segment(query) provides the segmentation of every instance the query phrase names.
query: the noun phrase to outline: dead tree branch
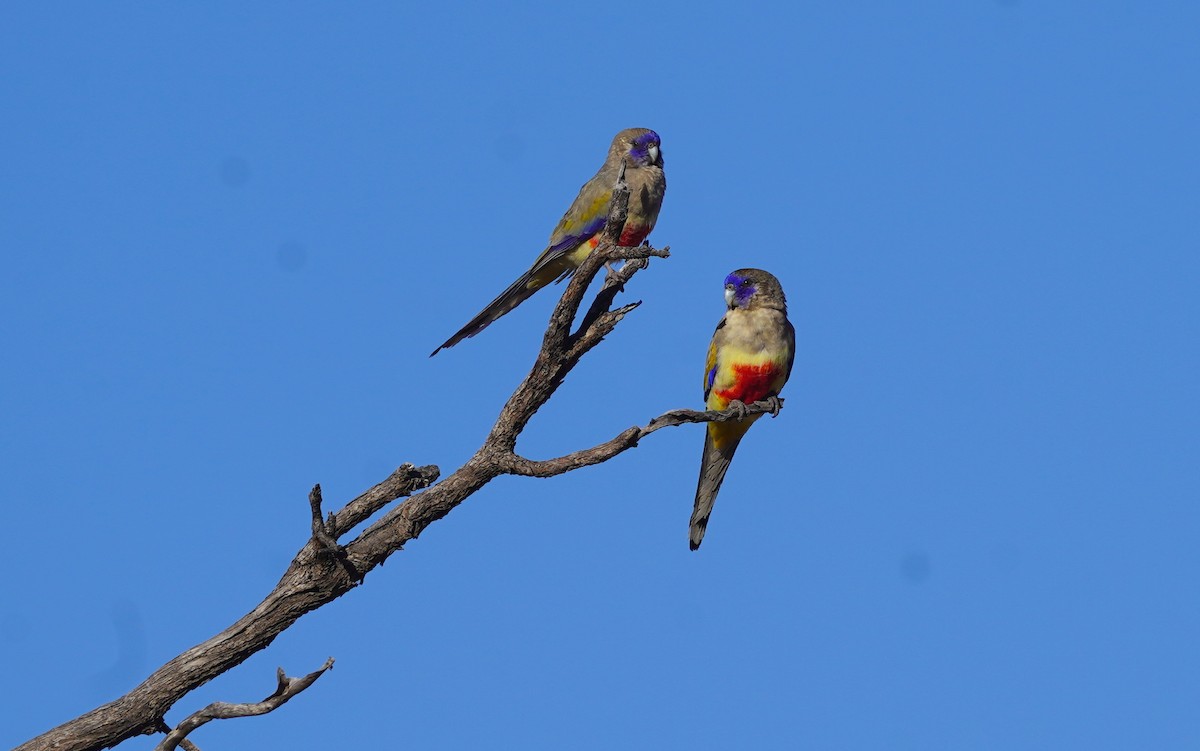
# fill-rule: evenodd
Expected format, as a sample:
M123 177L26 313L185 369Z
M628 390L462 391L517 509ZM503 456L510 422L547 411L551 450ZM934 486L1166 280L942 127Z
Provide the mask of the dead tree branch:
M391 476L323 518L320 488L315 486L309 498L312 533L271 592L258 606L220 633L167 662L126 695L90 711L23 744L15 751L88 751L111 747L135 735L162 732L167 728L163 715L188 693L267 647L276 637L306 613L327 604L361 584L367 574L497 476L504 474L548 477L602 462L636 445L641 438L667 425L730 419L778 409L778 404L757 403L720 412L671 411L653 420L645 427L631 427L605 443L553 459L533 461L516 454L517 437L586 353L600 343L639 302L612 309L613 302L626 283L654 257L668 258L670 249L617 246L630 194L621 180L615 192L601 243L578 268L555 308L533 366L501 410L484 443L466 463L439 483L439 467L403 464ZM603 286L572 333L571 327L592 280L607 265L609 269ZM353 528L375 519L349 543L340 542ZM624 261L619 270L613 271L610 264ZM403 503L386 508L398 499L408 497Z
M310 686L323 674L332 668L335 660L331 657L318 670L299 678L289 678L281 667L277 672L277 687L275 692L260 702L235 704L223 702L215 702L189 716L167 735L156 747L155 751L172 751L185 741L186 735L209 721L261 715L271 712Z

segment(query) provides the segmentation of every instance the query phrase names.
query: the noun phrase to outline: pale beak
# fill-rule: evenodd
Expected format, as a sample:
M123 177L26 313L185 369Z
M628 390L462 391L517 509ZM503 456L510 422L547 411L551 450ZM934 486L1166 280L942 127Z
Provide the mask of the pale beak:
M655 145L650 145L647 150L650 160L652 164L658 164L660 156L660 151L659 147Z
M725 287L724 296L725 300L728 307L733 307L733 302L735 298L735 290L733 286L730 285Z

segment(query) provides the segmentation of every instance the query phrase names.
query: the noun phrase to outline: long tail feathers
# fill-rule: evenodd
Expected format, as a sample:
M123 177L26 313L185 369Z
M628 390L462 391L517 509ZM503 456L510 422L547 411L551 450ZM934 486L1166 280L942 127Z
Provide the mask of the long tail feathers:
M723 429L711 422L707 431L693 513L690 520L689 543L690 549L694 551L700 546L719 490L745 429L723 437L719 444L714 439L714 430Z
M463 340L474 336L504 315L510 312L544 286L547 282L537 277L532 270L525 273L458 331L430 354L431 358L443 349L451 347Z

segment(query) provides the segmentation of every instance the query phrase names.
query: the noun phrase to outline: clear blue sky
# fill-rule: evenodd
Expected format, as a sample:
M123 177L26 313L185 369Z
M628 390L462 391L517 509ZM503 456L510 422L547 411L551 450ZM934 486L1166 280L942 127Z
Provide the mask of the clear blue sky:
M0 10L0 252L0 431L7 591L0 609L0 698L16 713L0 723L5 748L128 690L161 663L231 623L265 595L308 534L307 489L320 481L330 502L344 502L406 460L452 471L478 447L504 399L526 373L554 299L544 292L480 336L430 360L425 355L527 267L619 128L647 125L662 134L669 187L654 241L674 254L637 277L628 296L646 301L575 373L529 428L520 448L539 459L591 445L667 409L699 405L702 363L729 270L756 265L776 273L789 294L799 347L784 414L751 430L727 479L702 550L689 554L686 536L703 428L664 430L612 463L552 480L500 479L432 528L347 597L305 618L263 653L189 697L167 715L173 723L211 700L254 701L271 692L275 665L302 674L334 655L336 670L278 713L206 726L194 738L202 748L843 749L1192 749L1200 747L1200 221L1200 6L1193 3L961 1L921 3L783 3L755 8L691 2L543 7L442 3L10 3Z

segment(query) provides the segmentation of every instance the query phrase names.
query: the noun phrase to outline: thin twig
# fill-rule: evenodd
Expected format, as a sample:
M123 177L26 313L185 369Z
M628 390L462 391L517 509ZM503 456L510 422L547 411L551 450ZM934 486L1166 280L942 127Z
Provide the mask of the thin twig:
M172 751L182 742L190 732L212 720L218 720L261 715L271 712L310 686L323 674L332 668L334 660L331 656L318 670L299 678L289 678L281 667L277 672L277 686L276 691L261 702L235 704L223 702L215 702L189 716L174 729L158 745L154 751Z
M637 445L642 438L660 429L689 423L720 422L739 419L758 414L777 414L782 407L783 399L773 401L769 399L739 407L735 406L722 411L701 411L686 409L672 410L652 419L645 427L631 427L609 440L595 446L555 458L543 460L531 460L515 455L506 460L504 466L506 472L515 475L546 478L554 476L583 467L602 463Z
M722 411L701 411L686 409L672 410L652 419L642 431L643 436L663 428L676 426L687 423L712 422L721 422L740 419L757 414L770 414L775 417L782 408L785 400L780 397L772 397L757 402L728 408Z

